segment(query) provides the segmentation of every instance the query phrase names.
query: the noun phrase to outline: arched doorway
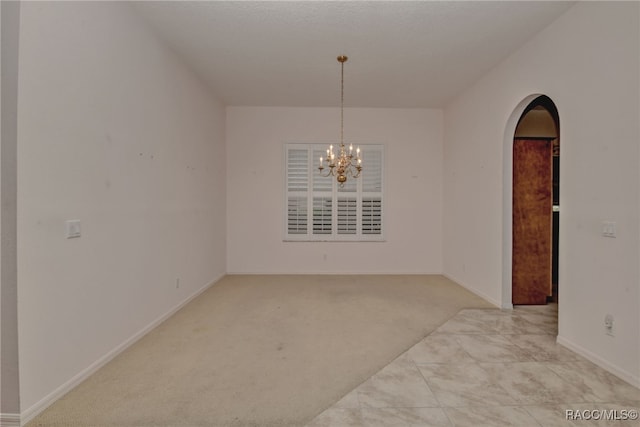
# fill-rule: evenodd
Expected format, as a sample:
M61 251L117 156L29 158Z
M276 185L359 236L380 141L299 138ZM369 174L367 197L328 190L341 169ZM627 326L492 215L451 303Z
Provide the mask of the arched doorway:
M523 113L516 127L513 144L512 247L512 304L517 305L543 305L550 301L557 301L558 287L557 275L559 210L559 124L557 110L551 99L546 96L539 96L530 103Z
M560 140L558 111L553 101L546 95L531 95L522 101L510 116L505 133L504 154L503 233L503 281L502 308L511 308L515 305L545 304L550 301L558 302L558 262L559 196Z

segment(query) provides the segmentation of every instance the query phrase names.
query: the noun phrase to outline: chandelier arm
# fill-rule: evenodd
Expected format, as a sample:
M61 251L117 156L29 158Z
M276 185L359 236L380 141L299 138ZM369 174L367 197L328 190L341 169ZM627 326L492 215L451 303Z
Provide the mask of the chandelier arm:
M320 176L323 177L335 176L335 169L336 165L334 164L329 164L329 168L326 173L323 172L325 168L326 167L321 166L317 169L319 169Z
M350 164L348 168L345 172L345 175L348 175L354 178L355 178L359 177L361 172L362 168L352 164Z

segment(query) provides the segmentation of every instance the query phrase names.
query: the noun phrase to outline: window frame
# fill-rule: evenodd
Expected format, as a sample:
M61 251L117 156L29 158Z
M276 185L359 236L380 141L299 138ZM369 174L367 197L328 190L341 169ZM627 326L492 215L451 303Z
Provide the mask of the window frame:
M329 144L307 143L284 143L284 196L283 229L282 233L284 242L381 242L385 241L385 230L384 209L385 177L384 170L385 148L383 144L359 144L365 156L370 152L379 153L380 172L379 179L379 191L363 191L365 173L367 172L367 162L363 158L363 170L360 176L356 179L349 177L347 183L355 182L356 187L354 191L340 190L336 177L320 178L318 168L319 159L314 158L317 153L325 153ZM289 156L290 150L306 150L307 163L306 168L306 189L289 190ZM306 220L304 232L291 233L289 227L290 211L290 200L296 197L306 197ZM323 219L322 224L327 217L318 208L326 205L321 202L320 198L331 199L331 233L314 233L314 199L316 204L317 220ZM379 228L379 232L367 233L363 226L363 221L365 217L363 199L373 207L374 217L379 213L379 220L373 222ZM347 209L347 217L341 208L345 203L350 204L355 203L355 232L351 231L352 218ZM332 189L327 190L329 181ZM314 189L314 184L318 187L323 189ZM299 179L299 167L296 171ZM300 156L297 163L300 165ZM375 208L377 202L379 208Z

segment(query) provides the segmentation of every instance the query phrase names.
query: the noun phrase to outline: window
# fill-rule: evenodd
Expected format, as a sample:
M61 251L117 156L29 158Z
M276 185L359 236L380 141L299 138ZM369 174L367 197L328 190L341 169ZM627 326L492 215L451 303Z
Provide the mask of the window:
M290 241L383 241L383 145L361 145L363 164L361 175L356 179L349 177L343 188L339 186L335 177L322 177L318 170L320 156L326 157L326 145L302 144L285 144L286 175L286 211L284 239Z

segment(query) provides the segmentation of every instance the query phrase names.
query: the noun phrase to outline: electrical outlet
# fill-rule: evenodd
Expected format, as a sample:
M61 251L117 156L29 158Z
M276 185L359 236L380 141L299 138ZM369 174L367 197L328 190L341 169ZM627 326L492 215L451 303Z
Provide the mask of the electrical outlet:
M178 277L176 280L176 289L179 289L180 287L180 280Z
M604 319L605 331L606 335L614 336L614 318L611 314L607 314Z
M602 235L605 237L616 238L617 234L616 229L616 222L612 221L603 221L602 226Z
M66 239L82 237L81 236L81 221L79 220L67 220L66 223Z

